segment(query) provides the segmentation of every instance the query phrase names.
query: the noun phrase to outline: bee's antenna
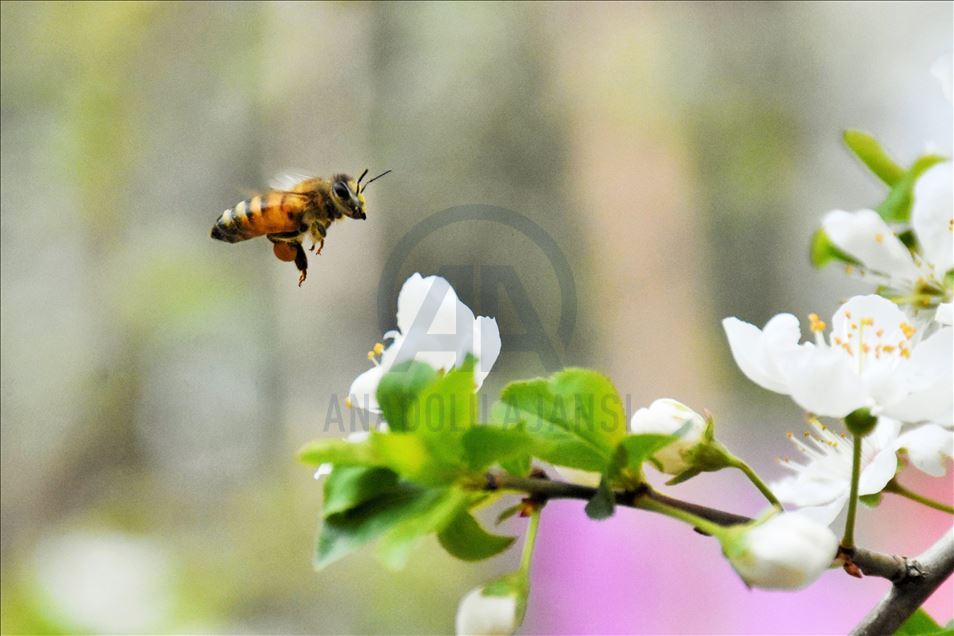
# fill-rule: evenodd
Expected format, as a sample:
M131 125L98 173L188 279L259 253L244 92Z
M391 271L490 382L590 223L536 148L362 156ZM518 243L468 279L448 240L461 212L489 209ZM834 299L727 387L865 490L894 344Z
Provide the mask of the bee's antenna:
M392 172L392 170L388 170L371 179L364 184L364 190L366 190L367 186L371 184L374 181Z
M366 176L369 171L370 170L366 168L361 174L361 175L357 180L357 184L358 190L360 193L360 186L361 182L365 176Z

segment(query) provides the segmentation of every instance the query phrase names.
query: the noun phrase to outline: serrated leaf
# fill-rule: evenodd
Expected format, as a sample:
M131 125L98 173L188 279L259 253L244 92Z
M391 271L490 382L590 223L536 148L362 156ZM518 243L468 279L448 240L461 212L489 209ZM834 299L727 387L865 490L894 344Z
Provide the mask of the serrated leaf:
M848 147L869 170L889 186L893 186L902 179L906 171L891 158L876 139L868 133L856 130L846 130L843 135L844 141Z
M437 380L438 374L430 365L414 361L409 361L394 366L380 381L375 395L382 411L382 417L393 431L407 431L407 412L415 401L422 390Z
M513 383L506 387L501 396L501 405L495 409L495 417L505 426L513 426L519 422L533 440L533 455L554 464L603 473L611 461L618 443L625 435L625 419L620 398L615 388L606 376L584 369L569 369L556 374L549 379L538 379Z
M909 222L913 198L913 190L918 178L931 167L946 160L942 155L925 155L916 160L903 176L891 189L887 197L875 210L888 222Z
M526 457L532 449L533 441L531 437L523 431L515 428L504 428L496 426L485 425L473 427L464 433L462 441L468 460L469 466L474 471L483 470L495 464L506 464L522 457Z
M509 548L515 542L515 537L498 535L490 533L483 528L470 512L463 510L438 534L439 543L452 555L466 561L476 561L492 557Z
M837 247L828 237L823 229L818 229L813 235L811 240L810 257L810 261L813 266L817 268L823 267L832 262L840 262L853 265L860 265L859 261Z
M615 506L615 495L609 484L608 478L605 475L601 480L596 492L592 498L587 503L585 507L585 512L587 516L595 520L602 520L610 517L614 514Z
M946 629L941 627L923 608L919 608L901 625L895 633L896 636L902 635L905 636L931 636L949 633Z
M398 482L398 475L390 470L383 468L371 468L355 466L340 466L327 476L324 483L324 497L321 514L325 517L348 510L377 497L384 493L394 490Z

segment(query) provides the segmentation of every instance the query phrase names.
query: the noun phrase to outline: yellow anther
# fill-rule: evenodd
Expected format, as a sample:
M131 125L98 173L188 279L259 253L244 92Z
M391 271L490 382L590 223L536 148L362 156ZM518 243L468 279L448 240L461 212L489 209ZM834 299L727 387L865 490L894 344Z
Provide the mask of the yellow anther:
M900 350L900 355L904 358L909 358L911 354L910 349L909 349L905 347L901 347Z
M372 350L375 355L380 355L382 354L384 350L384 346L383 344L379 342L374 345Z
M883 234L879 233L877 235L876 233L874 238L877 243L883 243L884 238Z
M903 333L905 337L910 340L916 332L916 328L912 325L906 322L901 322L899 326Z
M794 435L792 432L788 432L787 431L786 436L788 439L793 439Z
M351 397L347 397L344 403L347 408L352 408L352 402L350 398Z
M857 322L853 322L849 324L849 328L852 330L857 330L858 328L858 324Z
M871 326L875 323L874 322L873 318L869 317L866 317L861 319L860 324L863 326Z
M893 353L896 347L893 345L882 345L881 349L886 353Z
M844 314L847 319L851 319L852 315L850 311L845 309Z
M818 314L814 313L810 313L808 317L810 322L810 331L817 333L824 332L827 326L826 323L819 318Z
M863 353L867 353L871 350L870 349L869 345L862 343L860 348Z
M369 361L373 361L375 359L375 355L374 351L368 351L367 353L367 357Z
M880 338L881 337L884 335L884 330L882 329L878 329L876 332L876 336Z

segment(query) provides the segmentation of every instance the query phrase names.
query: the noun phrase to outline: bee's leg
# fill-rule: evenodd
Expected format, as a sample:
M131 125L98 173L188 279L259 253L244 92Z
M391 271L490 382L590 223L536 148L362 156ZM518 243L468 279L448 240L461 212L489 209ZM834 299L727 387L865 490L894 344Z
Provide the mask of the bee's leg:
M294 244L295 252L294 262L300 273L298 284L299 288L307 276L307 271L308 263L306 253L300 242Z
M316 255L320 255L323 248L324 242L326 235L326 228L320 223L315 222L312 227L311 230L312 237L315 242L313 244L311 250L315 251Z

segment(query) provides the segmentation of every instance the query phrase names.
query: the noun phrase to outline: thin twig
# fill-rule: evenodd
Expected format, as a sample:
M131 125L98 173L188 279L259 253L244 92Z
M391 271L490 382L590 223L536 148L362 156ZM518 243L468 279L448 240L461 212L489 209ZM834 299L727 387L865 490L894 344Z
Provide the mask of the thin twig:
M573 499L590 500L597 492L596 488L552 480L547 478L517 477L504 472L492 472L487 475L486 490L516 490L547 499ZM648 485L633 491L619 491L615 493L615 501L617 505L639 509L640 498L650 499L693 514L718 524L727 526L751 522L751 518L720 510L699 505L666 496L653 490Z
M861 636L886 634L895 632L954 571L954 528L944 534L938 541L915 559L907 561L908 571L902 579L894 583L887 594L859 624L851 634Z

